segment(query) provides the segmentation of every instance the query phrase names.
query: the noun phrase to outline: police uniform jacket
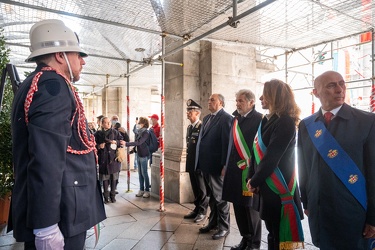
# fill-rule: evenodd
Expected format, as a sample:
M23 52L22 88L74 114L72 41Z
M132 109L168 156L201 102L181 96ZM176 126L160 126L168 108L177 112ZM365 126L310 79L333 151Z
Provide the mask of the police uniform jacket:
M53 71L45 71L40 78L38 85L38 89L35 93L28 114L29 122L27 126L25 120L24 103L34 75L45 65L39 65L36 70L23 82L15 96L13 105L12 118L13 160L14 165L15 183L11 200L11 216L8 229L13 230L13 234L17 241L34 241L33 229L45 228L57 223L64 237L70 237L84 232L106 218L104 208L103 201L97 179L96 164L95 156L93 151L82 155L67 153L68 145L77 150L86 150L87 148L81 141L77 127L78 115L74 115L76 111L76 103L70 88L62 77ZM90 133L85 119L86 133Z
M202 122L199 119L198 121L194 126L191 124L188 126L186 135L187 149L186 168L186 172L190 172L194 171L195 167L196 148L200 131Z

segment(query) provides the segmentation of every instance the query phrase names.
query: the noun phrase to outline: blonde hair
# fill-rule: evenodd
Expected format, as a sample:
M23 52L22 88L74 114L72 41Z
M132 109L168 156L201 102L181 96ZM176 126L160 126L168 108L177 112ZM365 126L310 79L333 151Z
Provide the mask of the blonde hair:
M263 98L268 102L270 114L275 114L279 116L283 115L287 115L291 117L294 121L297 126L300 120L299 117L301 110L296 104L293 92L290 86L282 81L277 79L272 79L272 80L265 82L263 92Z

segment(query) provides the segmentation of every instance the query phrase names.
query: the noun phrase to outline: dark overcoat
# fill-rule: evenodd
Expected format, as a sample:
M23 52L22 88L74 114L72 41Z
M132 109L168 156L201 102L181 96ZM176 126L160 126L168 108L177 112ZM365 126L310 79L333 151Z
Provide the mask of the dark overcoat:
M97 180L96 163L94 151L80 155L66 152L69 145L74 150L86 150L87 148L81 141L78 131L78 116L76 112L76 103L70 88L62 77L53 71L47 71L39 78L38 89L33 96L28 115L29 122L26 126L25 118L24 103L34 75L45 65L40 65L21 85L14 99L12 114L12 125L13 157L15 181L11 202L11 218L8 230L13 230L13 234L17 241L34 241L33 229L44 228L58 223L60 229L64 237L70 237L84 232L106 218L99 184ZM86 133L90 134L85 119ZM70 122L74 116L73 124Z
M243 170L238 167L237 162L241 160L241 158L234 144L233 132L232 131L234 122L232 122L227 157L226 170L224 178L223 189L223 200L225 200L237 204L237 205L248 206L252 205L253 208L257 209L259 205L259 198L257 194L255 196L254 202L252 197L242 195L242 174ZM247 145L251 149L254 139L256 133L260 123L262 119L262 114L258 112L254 109L245 117L240 116L237 111L232 114L238 119L238 123Z
M226 158L228 147L229 135L231 123L233 117L222 109L214 116L214 117L207 127L208 128L204 128L204 124L206 124L208 119L209 119L209 115L204 117L202 127L198 141L196 153L198 157L196 157L195 166L196 170L199 163L199 169L204 173L212 175L220 176L222 169L226 162Z
M296 129L295 124L291 117L284 115L280 116L272 115L269 120L265 116L262 120L261 129L262 140L267 148L262 159L259 164L256 163L254 155L254 150L250 151L252 156L250 169L248 177L251 178L250 186L260 189L259 193L261 198L260 217L264 220L280 220L281 206L281 200L279 196L270 189L265 180L272 174L276 167L279 168L286 182L289 183L296 169L295 166L295 157ZM298 184L294 194L294 200L302 219L303 215Z
M123 138L120 132L115 129L110 128L106 135L104 130L98 130L95 134L95 140L97 144L96 146L98 151L98 155L99 171L100 174L108 175L116 173L121 170L121 162L116 160L116 151L117 147L121 146L120 142ZM112 145L111 141L116 140L116 150L111 147ZM99 145L102 143L105 143L105 147L100 149Z
M303 205L309 212L309 224L313 242L317 246L322 247L322 249L364 249L364 241L362 235L363 230L366 222L375 227L375 115L371 113L362 111L351 107L344 103L343 105L327 128L342 148L356 164L366 179L367 195L367 213L361 206L357 200L351 195L347 189L321 157L314 146L308 134L304 120L300 123L298 139L298 152L299 180ZM316 116L315 122L320 121L324 122L322 112L318 111L314 116Z

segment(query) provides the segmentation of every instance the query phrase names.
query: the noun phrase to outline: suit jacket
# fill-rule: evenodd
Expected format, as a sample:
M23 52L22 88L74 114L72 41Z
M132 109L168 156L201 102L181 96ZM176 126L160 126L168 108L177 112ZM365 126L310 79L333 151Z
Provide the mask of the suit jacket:
M324 247L329 243L327 239L330 238L329 242L335 242L337 249L362 249L363 240L362 233L365 221L375 227L375 115L371 113L362 111L351 107L344 103L343 105L327 128L339 144L356 164L365 177L367 190L367 212L366 212L324 161L315 148L308 134L304 120L300 123L298 139L298 152L299 180L303 205L305 209L309 209L309 222L311 234L314 244ZM318 110L316 121L320 121L324 122L322 112Z
M226 164L226 170L224 178L223 189L223 200L231 202L238 205L248 206L252 205L255 209L259 209L259 199L258 195L254 195L255 198L253 203L253 198L249 196L242 196L242 174L243 170L238 167L237 162L241 160L237 150L234 144L234 140L232 130L234 122L234 118L231 126L229 143ZM245 117L241 117L236 110L233 114L238 120L239 127L240 127L245 140L250 150L253 144L254 138L260 123L262 119L262 114L258 112L254 109Z
M203 123L199 120L197 124L196 123L194 127L190 124L187 129L186 137L187 147L186 152L187 150L186 163L186 170L187 172L191 172L195 170L195 166L196 150L198 139L202 124Z
M213 117L206 129L205 126L209 118L209 115L204 117L203 122L198 141L196 153L198 157L196 157L195 166L196 170L198 168L203 172L207 174L216 175L220 175L222 169L226 162L226 158L229 138L230 128L233 117L222 109Z
M280 116L274 115L268 119L263 117L261 130L263 142L267 148L262 159L259 164L256 163L253 150L251 150L251 164L248 177L252 179L250 182L251 186L260 188L261 203L260 214L261 218L265 220L280 220L281 204L281 200L279 196L270 189L265 180L272 174L276 167L279 168L287 184L289 184L292 176L295 172L295 155L296 131L295 124L291 117L284 115ZM294 194L294 200L302 220L303 216L298 185Z
M22 83L14 98L12 114L12 127L13 155L15 182L11 202L11 218L9 227L17 241L34 241L33 229L44 228L57 223L64 237L70 237L84 232L106 218L99 184L97 180L96 163L93 151L80 155L67 152L68 145L77 150L83 150L88 149L81 141L78 131L78 115L75 115L76 105L72 92L64 79L53 71L45 71L41 76L28 113L29 122L27 126L25 120L24 103L34 75L45 65L39 65L36 70ZM86 121L86 132L90 134Z

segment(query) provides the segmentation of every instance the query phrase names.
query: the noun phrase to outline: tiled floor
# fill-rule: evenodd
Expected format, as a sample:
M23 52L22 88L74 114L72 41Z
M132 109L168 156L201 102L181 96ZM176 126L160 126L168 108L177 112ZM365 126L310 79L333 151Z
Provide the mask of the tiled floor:
M216 240L212 240L211 234L199 234L199 228L203 226L205 222L199 223L195 223L191 220L184 220L182 216L186 214L193 208L193 204L181 204L165 201L164 205L165 211L159 212L160 204L159 199L153 195L151 198L138 198L134 196L138 189L138 173L131 172L128 189L127 172L121 172L118 188L117 202L105 205L107 215L107 219L101 223L100 239L95 247L95 238L92 229L88 231L88 237L86 243L86 249L121 250L129 249L140 250L148 249L149 250L201 250L229 250L231 246L235 245L242 239L237 228L233 212L231 210L231 230L229 235L224 239ZM1 228L0 245L0 250L19 250L23 249L23 243L16 243L11 234L5 234L5 228ZM319 249L312 246L306 219L303 222L305 237L305 249ZM263 224L262 241L261 249L267 249L267 231Z

